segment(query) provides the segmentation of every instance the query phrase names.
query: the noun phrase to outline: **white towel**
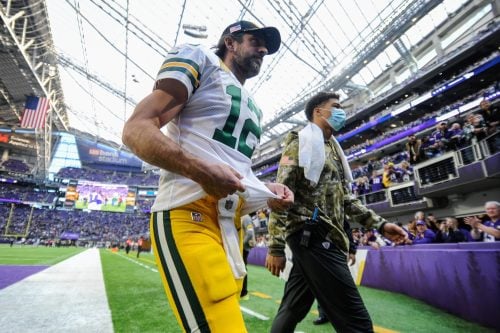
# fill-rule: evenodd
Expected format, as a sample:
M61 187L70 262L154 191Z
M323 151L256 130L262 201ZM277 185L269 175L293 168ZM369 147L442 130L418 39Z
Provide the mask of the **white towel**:
M316 124L309 122L299 133L299 166L304 168L304 174L306 179L310 180L313 186L316 186L318 182L325 163L325 153L323 132Z
M267 206L267 200L271 198L279 198L268 189L264 183L256 178L251 169L248 173L244 175L244 178L240 180L246 188L245 192L238 193L240 197L244 200L244 204L242 210L241 215L245 215L256 211Z
M277 196L273 193L259 180L255 176L250 169L248 173L243 176L242 182L246 188L244 192L239 192L236 194L230 195L218 201L218 220L221 232L224 248L229 265L230 264L233 274L236 279L243 279L246 274L246 270L239 244L239 236L234 223L235 213L241 198L244 202L241 212L242 216L266 206L268 198L277 198Z
M299 133L299 166L304 168L304 175L306 179L310 180L313 186L316 186L318 182L325 163L325 156L324 137L323 132L316 124L309 122ZM347 183L351 183L353 180L351 170L346 157L340 145L333 135L331 138L334 144L334 148L341 161L344 172L344 178Z
M233 274L236 279L243 279L246 274L245 264L243 260L239 245L239 236L234 223L235 214L239 201L239 196L236 194L226 196L218 201L218 219L224 248L229 265L230 264Z
M334 136L332 136L332 140L337 153L341 161L343 167L344 173L344 178L347 183L352 183L353 181L352 172L347 159L340 145Z

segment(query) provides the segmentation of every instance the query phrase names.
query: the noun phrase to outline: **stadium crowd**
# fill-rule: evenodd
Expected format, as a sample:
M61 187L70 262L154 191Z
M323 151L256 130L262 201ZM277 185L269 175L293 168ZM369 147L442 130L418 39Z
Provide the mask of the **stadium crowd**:
M140 186L158 186L159 175L154 171L132 172L105 171L86 167L78 168L70 167L66 167L60 169L56 176L58 178L65 179L86 180L103 183L122 184Z
M136 239L149 234L149 215L141 212L133 213L118 213L95 211L71 210L39 209L32 208L26 205L0 205L0 235L25 235L24 237L18 236L18 241L22 241L27 244L44 244L53 243L66 237L70 241L82 245L109 246L123 243L129 237Z
M449 216L447 217L436 218L433 213L425 213L422 211L415 212L413 219L404 224L400 222L395 222L407 232L408 236L408 240L405 245L414 245L436 243L482 242L487 242L500 241L500 203L496 201L490 201L485 203L485 212L481 216L475 217L470 216L459 218ZM353 242L355 246L370 246L377 249L384 246L395 246L392 242L384 237L375 229L366 229L362 227L352 227ZM268 219L270 211L266 209L262 209L253 214L250 214L254 228L256 243L256 247L266 247L269 240L269 235L267 231Z

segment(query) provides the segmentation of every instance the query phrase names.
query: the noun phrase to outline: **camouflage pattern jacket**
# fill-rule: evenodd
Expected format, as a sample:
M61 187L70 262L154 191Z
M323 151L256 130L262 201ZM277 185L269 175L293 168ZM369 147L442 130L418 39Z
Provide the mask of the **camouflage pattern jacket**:
M303 168L298 166L299 146L298 132L290 132L285 139L285 145L280 162L276 182L287 185L294 193L295 199L294 205L286 212L274 212L270 215L268 228L270 235L269 254L276 256L284 256L285 240L287 236L302 230L306 220L311 217L316 206L319 208L319 218L330 225L331 229L328 235L331 241L337 245L339 249L347 253L349 246L348 237L343 228L345 215L349 217L351 222L357 222L368 228L374 227L380 228L386 221L362 204L360 200L354 197L351 193L348 185L344 180L344 174L341 161L336 151L332 140L325 142L325 164L318 183L315 187L311 186L310 181L305 178Z

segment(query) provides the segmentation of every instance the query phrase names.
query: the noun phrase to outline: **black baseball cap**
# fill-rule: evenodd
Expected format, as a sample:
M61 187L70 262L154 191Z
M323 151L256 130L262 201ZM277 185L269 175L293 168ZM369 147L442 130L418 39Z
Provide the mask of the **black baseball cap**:
M279 32L277 28L273 27L260 27L253 23L248 21L238 21L228 26L223 32L221 38L225 37L223 36L239 33L249 33L261 37L265 41L268 54L272 54L276 52L279 48L281 43L281 37Z

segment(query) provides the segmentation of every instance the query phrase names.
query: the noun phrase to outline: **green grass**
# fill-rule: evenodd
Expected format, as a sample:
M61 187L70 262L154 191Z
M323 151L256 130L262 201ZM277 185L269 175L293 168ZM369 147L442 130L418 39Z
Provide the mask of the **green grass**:
M102 250L101 255L108 299L112 313L115 332L181 332L167 301L160 279L159 274L137 264L135 253L130 255L128 260L122 251L118 254ZM364 287L360 287L360 291L373 320L375 326L401 332L494 332L481 326L471 323L407 296ZM249 266L249 283L248 287L251 294L250 300L241 302L241 305L270 318L267 322L244 313L245 321L249 332L254 333L269 332L273 318L278 309L284 286L284 281L274 277L264 268L255 266ZM307 316L298 326L296 331L321 333L333 331L330 325L313 326L312 322L317 316L315 304ZM150 268L155 268L153 255L147 254L142 254L138 262ZM269 299L256 296L256 292L267 295Z
M126 210L126 206L124 202L120 205L113 205L110 203L108 204L103 204L101 205L99 210L101 211L114 212L125 212ZM88 203L79 200L75 202L75 209L88 209Z
M0 245L0 265L53 265L85 250L84 248L67 247L56 248L52 247L36 247L15 245L11 247L7 245Z
M123 251L116 253L102 249L101 256L105 284L115 332L119 333L140 332L180 332L180 329L168 304L158 272L152 271L156 269L153 256L147 253L142 253L140 259L136 259L136 252L132 252L127 258ZM417 300L403 295L364 287L360 287L360 291L376 327L401 332L450 332L477 333L493 331L451 315ZM244 313L245 322L250 333L260 333L269 332L272 320L278 309L284 286L284 281L274 277L262 267L248 266L249 278L248 287L251 295L249 300L240 302L242 306L270 318L265 321ZM84 250L80 248L56 248L21 246L0 245L0 265L53 265ZM320 333L333 332L330 325L315 326L311 323L317 316L315 304L307 316L298 326L296 331ZM266 294L269 298L261 297Z
M138 261L135 257L137 252L130 252L129 258L134 261L127 260L125 253L121 251L117 254L109 251L103 250L101 254L105 284L115 332L175 332L180 330L173 313L169 307L167 299L163 289L159 274L137 264L137 262L155 269L154 258L151 254L143 253Z

